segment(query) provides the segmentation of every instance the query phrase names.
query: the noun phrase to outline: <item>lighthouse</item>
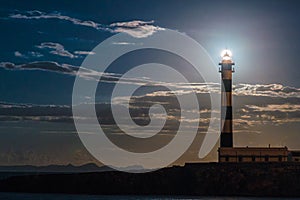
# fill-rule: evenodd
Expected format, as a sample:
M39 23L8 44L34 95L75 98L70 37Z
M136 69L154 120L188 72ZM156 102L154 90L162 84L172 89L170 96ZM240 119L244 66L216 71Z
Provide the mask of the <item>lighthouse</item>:
M220 147L233 147L233 126L232 119L233 121L232 108L232 74L234 73L234 69L233 67L234 63L232 60L232 55L231 51L226 49L226 50L222 51L221 55L222 59L220 63L218 64L222 67L220 67L219 71L221 74L221 79L222 83L221 92L221 132Z
M220 147L218 150L218 158L219 162L284 162L288 161L288 157L290 153L287 147L271 147L270 145L267 147L233 147L233 123L232 100L232 74L235 72L233 67L235 64L232 59L232 55L231 51L226 49L221 54L222 59L220 63L219 62L220 67L219 71L221 74L221 82L222 80L221 89L221 126Z

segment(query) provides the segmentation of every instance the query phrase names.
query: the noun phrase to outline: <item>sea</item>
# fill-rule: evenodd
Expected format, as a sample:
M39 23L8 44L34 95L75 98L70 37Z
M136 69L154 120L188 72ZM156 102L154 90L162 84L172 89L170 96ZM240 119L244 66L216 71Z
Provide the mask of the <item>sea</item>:
M251 199L258 200L277 200L292 199L290 198L267 198L233 197L200 197L178 196L129 196L101 195L79 195L57 194L40 194L18 193L0 193L0 200L173 200L171 199L180 200L197 200L195 199L202 200L253 200Z

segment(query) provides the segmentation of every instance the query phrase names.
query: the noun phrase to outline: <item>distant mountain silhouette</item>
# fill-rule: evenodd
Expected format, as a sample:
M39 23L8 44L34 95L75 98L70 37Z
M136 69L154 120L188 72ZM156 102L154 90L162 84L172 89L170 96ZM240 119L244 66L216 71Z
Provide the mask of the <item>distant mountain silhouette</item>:
M65 165L56 165L40 166L26 165L6 166L0 166L0 172L44 172L46 173L51 172L49 173L56 172L66 173L85 172L99 172L110 171L114 171L116 170L111 167L107 166L99 166L93 163L89 163L84 165L79 166L75 166L71 164ZM138 165L134 165L132 166L122 167L118 168L119 170L124 171L128 171L137 172L142 171L144 170L143 166Z
M79 166L75 166L71 164L65 165L57 165L39 166L27 165L9 166L0 166L0 172L95 172L112 171L113 169L107 166L100 166L100 167L93 163L89 163L84 165Z

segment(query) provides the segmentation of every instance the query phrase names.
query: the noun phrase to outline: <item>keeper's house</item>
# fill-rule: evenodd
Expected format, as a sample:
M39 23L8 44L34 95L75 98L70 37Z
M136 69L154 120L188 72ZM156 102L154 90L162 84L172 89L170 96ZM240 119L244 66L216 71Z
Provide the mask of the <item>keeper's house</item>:
M289 161L298 162L300 162L300 151L290 151L290 154Z
M218 157L219 162L285 162L289 161L290 153L287 147L234 147L223 147L218 150L219 159ZM300 151L299 154L300 156Z

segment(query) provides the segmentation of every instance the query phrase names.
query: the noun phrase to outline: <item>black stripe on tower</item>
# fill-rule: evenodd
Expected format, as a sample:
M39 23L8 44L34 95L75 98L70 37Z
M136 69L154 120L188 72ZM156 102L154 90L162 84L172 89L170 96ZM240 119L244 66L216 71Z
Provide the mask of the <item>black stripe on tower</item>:
M223 81L224 88L225 92L231 92L232 90L232 80L230 79L222 79Z
M231 72L232 68L233 63L229 63L231 64L227 63L229 64L223 63L219 64L222 65L222 70L230 70Z
M232 106L222 106L221 111L221 119L224 120L232 120Z
M233 147L233 143L232 132L226 133L228 132L221 132L221 147Z

